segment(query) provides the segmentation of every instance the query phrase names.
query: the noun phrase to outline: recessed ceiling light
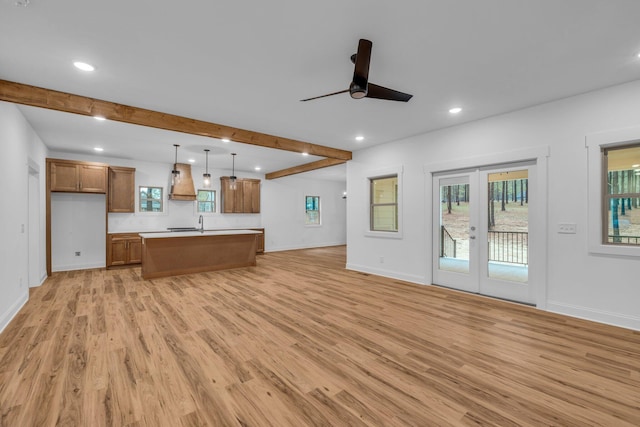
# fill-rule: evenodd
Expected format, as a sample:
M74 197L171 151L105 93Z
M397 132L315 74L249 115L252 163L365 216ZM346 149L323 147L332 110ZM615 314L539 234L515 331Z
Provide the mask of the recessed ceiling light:
M225 143L229 143L230 141L230 139L228 138L222 138L221 141Z
M87 63L77 61L72 64L75 66L75 67L83 71L94 71L95 69L95 67Z
M640 164L634 164L630 166L633 168L640 167Z
M261 169L261 167L259 166L257 166L253 169L256 171L260 171Z
M355 140L358 141L362 141L364 140L364 136L360 135L359 135L355 137Z
M99 116L93 116L94 118L95 119L99 121L105 121L106 119L105 117Z
M305 152L300 153L304 156L308 156L309 154L306 152Z
M457 114L461 112L462 110L463 109L459 107L455 107L450 109L449 108L449 113L453 114Z
M195 159L188 159L188 162L191 163L195 163Z
M104 151L104 149L100 147L94 147L94 149L95 151L100 152Z

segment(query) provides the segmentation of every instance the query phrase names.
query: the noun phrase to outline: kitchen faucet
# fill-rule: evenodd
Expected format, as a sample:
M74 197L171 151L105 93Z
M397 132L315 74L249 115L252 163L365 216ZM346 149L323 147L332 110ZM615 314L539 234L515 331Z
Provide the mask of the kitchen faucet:
M200 214L198 223L200 224L200 230L202 234L204 231L204 222L203 215L201 215Z

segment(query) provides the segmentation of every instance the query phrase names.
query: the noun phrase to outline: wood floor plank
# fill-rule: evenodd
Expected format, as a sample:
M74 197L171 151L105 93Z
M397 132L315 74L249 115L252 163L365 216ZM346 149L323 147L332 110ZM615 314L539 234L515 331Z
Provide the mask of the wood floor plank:
M56 273L41 286L30 290L30 299L0 336L0 426L217 426L376 426L485 425L640 426L640 332L575 319L525 306L430 286L421 286L344 269L344 246L263 254L257 266L144 281L138 267L113 270L99 269Z

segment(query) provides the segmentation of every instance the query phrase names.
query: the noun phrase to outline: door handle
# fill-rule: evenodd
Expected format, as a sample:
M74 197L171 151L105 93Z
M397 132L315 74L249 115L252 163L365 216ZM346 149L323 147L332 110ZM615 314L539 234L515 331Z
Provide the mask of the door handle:
M477 236L471 235L470 238L472 240L474 240L476 237Z

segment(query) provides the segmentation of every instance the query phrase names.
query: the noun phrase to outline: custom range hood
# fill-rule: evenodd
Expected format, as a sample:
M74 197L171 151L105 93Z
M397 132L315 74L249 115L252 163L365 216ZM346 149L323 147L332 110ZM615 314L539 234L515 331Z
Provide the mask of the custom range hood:
M174 171L179 171L179 178L173 178L169 199L173 200L196 201L196 196L195 189L191 173L191 164L176 163L174 166Z
M177 163L177 149L180 145L174 144L175 150L175 161L172 172L172 181L171 190L169 196L169 200L173 200L196 201L196 194L191 172L191 167L189 164Z

